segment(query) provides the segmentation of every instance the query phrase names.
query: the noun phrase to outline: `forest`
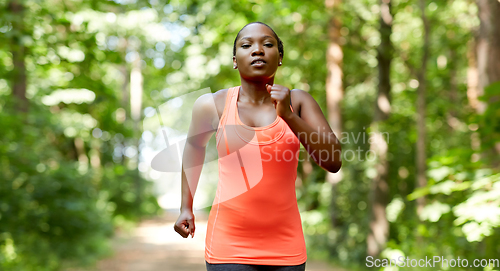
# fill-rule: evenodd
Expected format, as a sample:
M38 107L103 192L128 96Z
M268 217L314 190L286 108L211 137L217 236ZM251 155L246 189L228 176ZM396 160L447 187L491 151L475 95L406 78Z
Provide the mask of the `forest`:
M168 165L152 166L152 159L188 128L190 113L180 98L202 92L211 92L239 85L239 74L232 67L232 46L237 33L247 23L258 21L271 25L284 43L283 66L277 70L276 82L289 88L305 90L316 99L342 145L343 168L337 173L328 173L308 159L300 159L296 184L297 199L310 259L322 259L351 270L500 270L500 0L268 0L171 0L0 0L0 270L53 271L75 266L89 266L109 254L110 242L117 229L131 227L143 219L162 215L166 209L179 209L180 189L167 183L181 184ZM481 260L482 266L448 266L442 269L426 267L370 267L366 259L396 259L401 256L413 259L431 258ZM168 105L184 109L177 113L166 113ZM210 191L204 199L209 202L214 198Z

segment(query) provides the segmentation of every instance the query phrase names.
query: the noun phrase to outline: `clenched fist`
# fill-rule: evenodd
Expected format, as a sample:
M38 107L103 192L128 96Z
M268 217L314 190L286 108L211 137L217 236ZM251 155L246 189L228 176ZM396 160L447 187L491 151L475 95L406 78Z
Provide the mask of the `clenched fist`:
M271 100L275 106L277 115L283 118L284 118L291 115L289 114L293 114L290 107L290 90L286 87L276 84L272 85L266 84L266 88L267 90L271 95Z
M174 225L174 230L178 233L184 238L186 238L191 234L192 238L194 237L195 229L195 225L194 221L195 219L194 215L192 211L186 210L187 211L182 211Z

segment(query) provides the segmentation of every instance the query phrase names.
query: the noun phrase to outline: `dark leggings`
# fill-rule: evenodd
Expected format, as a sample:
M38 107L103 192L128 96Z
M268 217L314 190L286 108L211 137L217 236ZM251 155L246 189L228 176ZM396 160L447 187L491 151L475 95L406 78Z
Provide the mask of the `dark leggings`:
M290 266L284 266L264 265L260 265L238 264L211 264L206 262L207 271L305 271L305 267L306 263L300 265Z

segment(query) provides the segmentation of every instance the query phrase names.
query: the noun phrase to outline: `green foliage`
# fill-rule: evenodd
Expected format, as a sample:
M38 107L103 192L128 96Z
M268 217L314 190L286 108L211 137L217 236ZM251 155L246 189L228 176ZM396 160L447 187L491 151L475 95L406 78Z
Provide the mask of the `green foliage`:
M127 170L123 165L115 165L112 167L107 167L101 181L100 190L105 191L106 197L109 202L110 207L108 209L112 212L113 216L119 216L128 220L134 220L146 216L152 216L156 215L159 209L156 199L151 190L151 186L147 182L145 186L141 187L141 191L138 193L136 188L137 180L141 176L138 176L137 171ZM141 197L140 201L137 200Z
M498 216L500 212L499 189L500 175L489 169L481 169L484 165L480 163L471 164L467 163L471 156L463 153L459 156L455 156L456 150L451 150L448 155L433 157L429 164L431 168L428 173L430 179L428 186L417 190L407 197L411 199L426 196L427 203L419 218L426 223L419 225L419 234L430 244L423 250L413 250L414 255L432 255L439 252L446 258L464 257L470 261L476 258L495 258L499 251L498 247L500 226ZM404 247L393 244L392 247L400 249ZM467 244L466 248L460 244Z
M0 270L59 270L62 266L89 264L109 253L108 241L114 230L124 220L135 221L145 216L156 215L160 209L152 192L152 186L123 153L122 149L139 144L133 121L124 114L123 119L116 117L123 103L120 90L122 76L115 65L124 63L125 56L112 51L107 52L96 40L96 33L91 30L88 22L75 23L74 14L80 10L89 10L90 2L73 2L69 4L55 1L18 1L24 8L20 14L9 11L9 2L3 0L0 4L0 101L0 186ZM13 49L25 47L23 57L26 79L17 80L13 75L24 68L13 62ZM27 112L19 111L19 101L12 89L17 84L26 84ZM93 10L109 11L117 8L117 4L92 2ZM23 29L15 29L22 23Z
M283 41L285 51L283 65L276 74L276 83L309 91L327 114L325 79L328 73L324 57L329 42L328 25L331 18L339 18L342 25L338 41L342 47L344 98L342 102L343 150L357 153L353 159L343 161L342 180L334 186L325 180L326 173L317 166L299 165L300 187L296 190L310 257L330 259L343 265L360 268L365 261L370 212L370 188L376 172L374 163L367 159L378 77L377 49L380 43L379 23L380 3L374 0L343 1L338 11L324 10L325 1L276 0L272 1L93 1L29 1L20 1L26 7L21 15L8 10L9 1L0 1L0 169L0 267L6 270L56 270L64 262L78 259L87 264L107 251L104 240L113 234L113 224L159 213L151 183L144 179L147 173L138 169L143 162L136 156L123 154L145 146L141 136L142 126L130 118L128 84L134 61L139 56L144 80L143 108L155 107L178 96L207 87L213 92L239 84L238 72L232 68L232 50L234 38L241 27L252 21L262 21L271 25ZM427 126L428 186L416 190L415 147L417 136L415 123L417 76L422 61L423 29L418 0L392 0L392 42L395 48L391 71L391 115L377 128L387 135L389 168L388 177L389 192L387 218L390 223L389 242L381 257L407 256L414 258L436 255L455 258L496 258L500 253L498 245L500 222L498 144L500 136L500 84L496 82L487 87L481 100L488 105L484 113L479 114L469 105L467 94L468 53L479 23L476 4L466 0L425 2L430 25L430 55L427 70ZM13 88L16 68L12 51L25 48L25 67L29 109L26 114L16 110ZM427 203L419 217L416 212L415 199L425 196Z
M40 137L41 132L52 128L45 114L31 115L35 118L28 119L25 127L18 124L25 122L22 117L5 108L0 114L0 121L5 133L0 134L1 146L0 150L2 178L0 185L0 233L0 247L3 251L0 264L5 270L54 270L60 265L60 259L80 259L84 262L90 260L89 256L103 253L105 239L111 235L112 229L110 213L106 210L107 202L103 200L101 194L92 183L93 179L92 173L80 174L73 163L64 161L46 138ZM40 251L46 252L41 257Z

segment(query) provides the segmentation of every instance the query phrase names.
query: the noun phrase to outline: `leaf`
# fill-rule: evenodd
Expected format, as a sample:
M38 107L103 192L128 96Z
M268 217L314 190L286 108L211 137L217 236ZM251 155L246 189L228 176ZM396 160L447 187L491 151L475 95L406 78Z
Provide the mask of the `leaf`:
M428 175L429 177L434 179L437 183L438 182L442 180L454 172L454 171L452 168L445 166L442 167L434 169L428 171Z
M415 191L407 196L407 199L411 201L424 196L428 195L430 191L430 188L428 187L425 187L421 188L415 189Z
M425 206L422 211L420 217L421 220L427 220L431 222L437 222L443 214L449 213L451 209L449 205L447 204L442 203L438 201L436 201L431 204Z

